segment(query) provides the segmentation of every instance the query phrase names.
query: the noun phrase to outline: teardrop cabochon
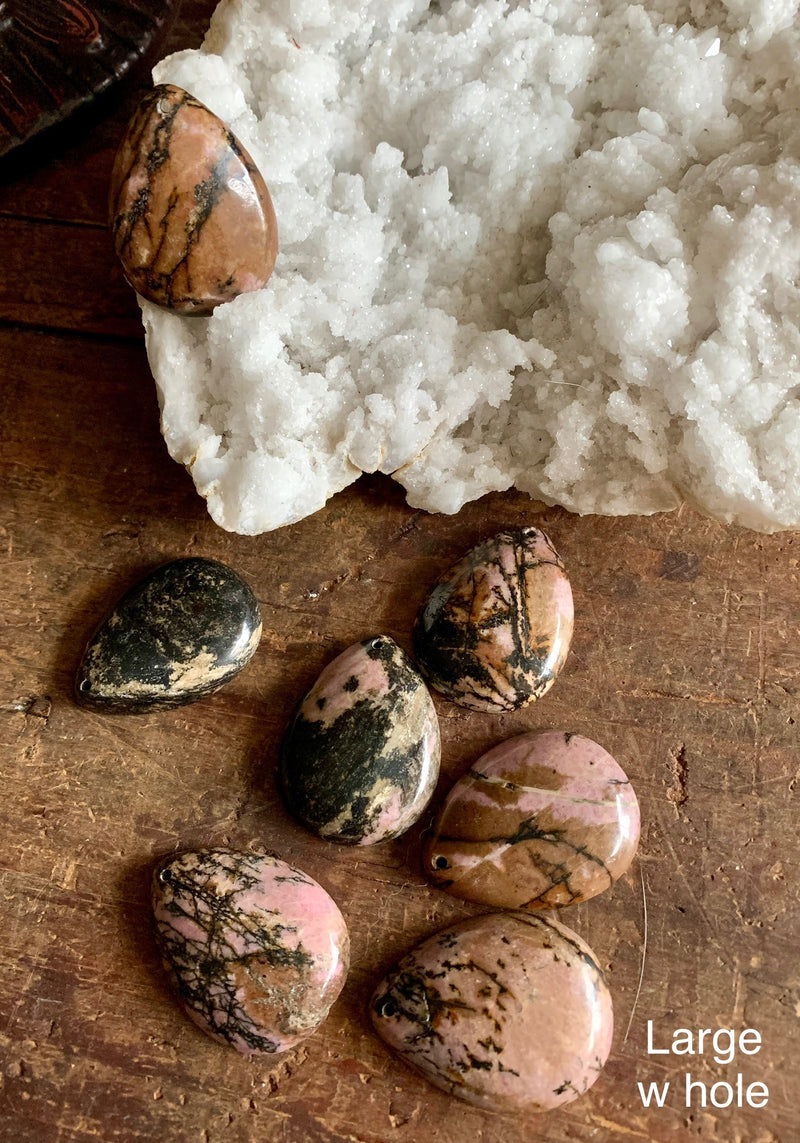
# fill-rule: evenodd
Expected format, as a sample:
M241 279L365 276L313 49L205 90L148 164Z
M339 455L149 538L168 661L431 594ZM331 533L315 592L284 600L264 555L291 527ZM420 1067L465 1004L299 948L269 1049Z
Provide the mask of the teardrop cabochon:
M234 570L214 560L193 557L173 561L154 570L125 593L99 625L84 652L76 677L76 699L83 705L108 713L136 713L185 705L212 693L230 681L248 664L259 644L262 626L258 601L247 583Z
M287 804L293 815L318 836L344 844L367 845L399 836L420 816L433 792L438 777L441 747L438 718L426 684L406 654L390 636L378 635L354 644L330 662L302 701L282 744L281 777Z
M471 709L498 713L518 709L541 697L552 686L566 659L573 632L574 612L572 592L564 566L548 537L535 527L506 530L474 547L439 579L427 596L416 618L413 635L415 656L425 677L448 699Z
M245 1054L272 1054L286 1051L310 1035L326 1017L345 981L349 965L349 938L346 924L335 902L319 884L303 872L274 857L217 848L185 853L162 861L153 873L152 894L156 939L167 974L189 1017L209 1035Z
M278 249L277 225L269 190L251 157L226 125L198 100L179 87L165 83L147 94L133 117L117 153L111 179L109 213L115 248L127 280L139 294L159 306L186 315L209 315L217 305L264 286L272 273Z
M383 979L371 999L370 1012L375 1030L392 1050L435 1086L471 1104L494 1111L541 1111L558 1107L578 1097L595 1082L609 1055L614 1031L611 995L594 953L578 935L556 921L528 913L504 912L474 917L447 928L419 944Z

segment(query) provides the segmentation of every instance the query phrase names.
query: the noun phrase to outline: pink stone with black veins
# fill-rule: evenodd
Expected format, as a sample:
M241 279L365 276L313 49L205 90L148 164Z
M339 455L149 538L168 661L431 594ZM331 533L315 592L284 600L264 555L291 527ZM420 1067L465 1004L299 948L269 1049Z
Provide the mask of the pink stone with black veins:
M573 932L561 924L528 913L508 912L481 916L459 923L429 938L404 957L374 992L370 1007L373 1024L388 1046L437 1087L483 1109L508 1112L532 1112L552 1109L574 1100L594 1084L610 1053L613 1031L612 999L593 951Z
M573 631L574 613L572 591L564 566L547 535L538 529L529 527L507 530L474 547L436 582L419 611L414 629L414 651L420 667L433 686L451 700L471 709L498 712L518 709L546 694L566 661Z
M432 882L456 896L496 907L537 909L571 904L594 896L611 886L631 865L640 837L640 812L636 795L625 772L604 748L584 736L555 731L522 734L499 744L480 758L449 792L423 851L423 867Z
M283 741L281 771L288 808L305 826L322 837L345 844L366 845L399 836L419 817L433 793L439 772L440 742L438 718L426 684L404 651L388 635L371 637L346 649L326 667L303 700Z
M344 984L349 966L349 936L342 914L328 893L312 878L273 856L238 853L224 848L185 853L161 863L154 872L152 893L156 938L165 968L189 1017L209 1035L247 1055L283 1053L305 1039L322 1023Z
M240 294L263 288L271 275L277 255L277 223L266 183L248 153L224 123L199 101L179 87L159 85L147 94L133 117L115 159L110 188L110 218L116 251L128 281L140 295L160 306L186 315L203 315Z

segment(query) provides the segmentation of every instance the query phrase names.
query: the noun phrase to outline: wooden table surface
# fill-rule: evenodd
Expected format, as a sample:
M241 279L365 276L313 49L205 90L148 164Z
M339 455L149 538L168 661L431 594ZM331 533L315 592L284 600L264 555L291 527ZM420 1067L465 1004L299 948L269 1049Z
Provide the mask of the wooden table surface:
M187 475L166 455L134 298L114 261L104 221L106 189L114 148L138 94L132 87L104 117L7 164L0 190L0 388L2 471L0 615L0 1140L4 1143L241 1143L439 1143L618 1140L796 1143L800 1136L800 982L797 827L800 543L791 532L768 537L706 521L689 510L651 518L579 518L516 494L490 496L449 518L413 511L389 479L366 477L304 522L254 539L227 534L212 524ZM524 729L557 728L588 734L614 753L635 783L644 813L640 858L614 890L561 915L592 944L607 971L617 1012L613 1055L592 1092L559 1112L516 1118L482 1113L438 1092L388 1054L371 1030L364 1008L371 989L397 957L439 926L481 911L428 886L419 870L420 838L429 816L402 839L356 852L316 840L286 816L275 786L276 753L289 711L325 662L351 642L384 630L409 649L412 619L429 582L471 544L508 524L544 524L570 569L576 600L576 634L565 672L545 699L516 715L480 715L437 700L443 731L443 774L436 800L484 749ZM149 928L149 873L155 858L179 848L223 843L272 850L321 881L337 900L351 928L353 955L349 982L326 1023L304 1046L272 1060L249 1061L207 1039L186 1020L165 987ZM263 607L264 639L250 667L218 695L177 711L110 718L75 707L71 687L82 645L109 604L146 569L187 553L222 559L249 579ZM656 1048L670 1045L675 1028L756 1028L762 1050L721 1064L708 1055L648 1054L648 1021ZM685 1073L706 1083L731 1083L733 1106L686 1107ZM171 46L197 44L213 4L187 1ZM769 1087L766 1107L736 1106L738 1077ZM662 1107L644 1108L638 1085L671 1083Z

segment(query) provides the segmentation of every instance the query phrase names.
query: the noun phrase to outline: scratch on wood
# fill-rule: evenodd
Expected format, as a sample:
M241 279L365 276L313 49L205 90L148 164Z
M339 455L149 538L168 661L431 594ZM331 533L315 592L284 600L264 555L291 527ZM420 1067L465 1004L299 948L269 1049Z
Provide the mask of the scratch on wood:
M319 599L322 595L333 591L343 584L353 581L357 582L361 580L364 574L364 567L374 561L380 553L376 551L367 554L362 560L361 564L343 572L332 579L320 582L316 587L307 590L302 594L305 599L313 602ZM382 555L417 527L420 513L415 513L410 519L406 521L387 538L385 547L380 548Z
M727 661L729 638L729 631L731 611L731 599L730 580L726 580L724 586L723 592L722 611L720 623L720 653L723 664Z
M20 696L8 703L0 704L0 711L7 713L20 713L41 719L46 724L52 709L52 701L48 695L34 695Z
M759 783L759 788L761 792L765 791L768 787L787 783L787 788L790 793L794 791L800 781L800 769L792 774L785 771L772 778L766 779L762 779ZM736 796L744 793L753 792L750 782L746 784L734 785L727 787L729 795Z
M21 747L20 759L26 762L36 762L42 747L41 736L47 728L52 708L52 701L49 696L33 694L21 696L0 705L0 712L25 715L16 738L19 743L26 743Z
M744 1026L745 1017L746 988L744 975L741 970L741 963L738 957L734 957L734 962L735 967L734 976L734 989L733 1020L734 1026Z
M671 857L676 873L680 878L688 895L705 924L709 934L709 940L717 951L720 959L723 963L730 966L730 960L727 947L721 943L718 937L718 924L707 911L698 896L695 885L688 876L683 862L679 856L671 838L669 829L665 829L662 824L660 832L663 844Z
M390 547L416 529L420 521L422 514L417 511L387 538L387 545Z
M667 800L674 806L676 817L680 817L679 807L685 804L689 798L688 785L688 759L685 744L681 743L676 747L670 750L670 767L672 784L666 791Z
M41 978L41 973L37 967L33 967L28 970L26 978L22 986L18 991L15 1003L12 1005L5 1028L5 1034L9 1036L19 1020L25 1009L28 998L34 986ZM34 919L34 923L40 924L44 917L47 906L43 904L42 910ZM42 898L38 898L36 904L40 902Z
M322 595L333 591L341 585L350 581L358 582L361 578L363 574L363 568L359 566L348 570L344 571L332 579L328 580L322 581L314 588L307 589L303 593L303 598L309 601L313 602L319 599Z
M63 890L74 890L77 886L77 858L64 855L57 860L53 866L51 874L51 880Z
M746 700L738 700L714 693L704 694L696 694L689 692L675 692L663 690L656 688L635 688L631 689L618 689L615 693L629 698L640 699L652 699L659 700L668 699L681 702L690 701L702 705L743 707L748 705Z
M735 889L727 877L723 877L723 882L727 890L730 895L736 917L742 925L749 927L762 927L766 918L762 919L757 914L749 916L746 915L742 908Z
M605 1129L615 1132L616 1134L641 1138L645 1139L649 1141L652 1136L648 1133L642 1132L625 1126L614 1121L610 1121L603 1116L592 1114L591 1119L592 1121Z
M758 627L758 669L756 702L752 710L754 721L754 736L752 788L755 793L760 776L762 745L762 727L765 702L766 676L767 667L766 644L767 595L765 586L766 566L763 545L759 545L760 590L758 594L759 604Z

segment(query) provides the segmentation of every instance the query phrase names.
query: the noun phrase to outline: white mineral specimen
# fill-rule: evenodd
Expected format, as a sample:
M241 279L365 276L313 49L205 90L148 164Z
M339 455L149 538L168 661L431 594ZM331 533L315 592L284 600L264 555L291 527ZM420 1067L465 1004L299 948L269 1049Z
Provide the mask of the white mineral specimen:
M515 486L581 513L649 513L688 500L713 516L766 531L800 525L800 0L222 0L201 51L179 53L157 65L156 80L186 87L229 123L259 164L273 196L280 232L279 262L267 288L220 307L208 318L183 318L142 305L169 452L188 467L215 520L226 529L253 534L298 520L366 470L393 473L415 506L450 513L487 491Z

